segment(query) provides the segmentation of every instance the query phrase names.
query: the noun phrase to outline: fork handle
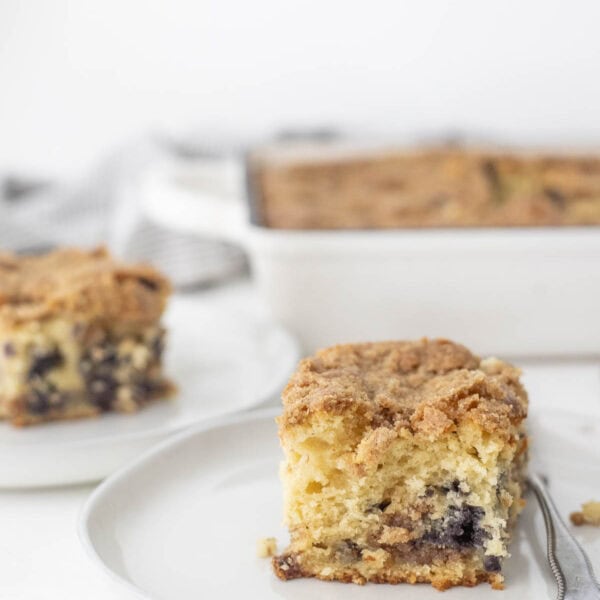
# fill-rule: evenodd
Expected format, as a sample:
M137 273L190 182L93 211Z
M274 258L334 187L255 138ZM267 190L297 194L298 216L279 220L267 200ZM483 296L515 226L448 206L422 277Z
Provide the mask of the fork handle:
M550 566L558 585L557 600L600 600L600 587L596 581L592 567L588 557L580 545L572 535L562 519L542 479L537 474L531 474L528 481L541 507L547 534L547 553Z

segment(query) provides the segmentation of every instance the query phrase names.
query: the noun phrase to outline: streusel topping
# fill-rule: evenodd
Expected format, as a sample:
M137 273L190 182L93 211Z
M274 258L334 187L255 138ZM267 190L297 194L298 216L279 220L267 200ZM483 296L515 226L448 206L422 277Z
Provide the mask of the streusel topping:
M171 289L168 280L153 268L147 265L132 265L123 263L113 258L104 247L91 250L63 249L38 256L18 256L8 253L0 253L0 326L10 327L24 321L45 318L58 314L78 315L84 318L118 322L151 323L160 317Z
M308 151L294 153L294 144L273 147L253 154L249 164L249 180L256 203L255 216L260 224L275 228L292 229L386 229L432 227L570 226L600 224L600 160L594 156L449 148L359 150L334 143L319 145Z
M519 380L520 370L498 359L481 360L463 346L443 339L371 343L340 345L319 351L315 356L302 360L283 393L284 412L281 423L285 426L300 423L316 413L344 414L350 411L367 419L376 427L382 426L398 428L407 427L413 431L435 436L451 429L464 419L471 419L487 431L496 432L509 431L511 423L525 418L527 410L527 395Z

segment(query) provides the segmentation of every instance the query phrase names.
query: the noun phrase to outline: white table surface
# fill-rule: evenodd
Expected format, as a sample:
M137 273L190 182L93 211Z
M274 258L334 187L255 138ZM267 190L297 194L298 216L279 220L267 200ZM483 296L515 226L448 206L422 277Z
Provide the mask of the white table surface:
M133 598L132 594L122 589L97 568L84 553L77 536L77 520L81 506L93 489L93 485L31 491L0 491L0 562L2 569L0 580L0 599L21 600L110 600L127 600ZM568 398L569 410L600 416L600 363L596 360L565 360L548 361L517 360L524 369L524 379L532 404L557 407ZM249 282L240 282L204 292L197 296L199 304L216 305L241 313L264 314L264 309Z

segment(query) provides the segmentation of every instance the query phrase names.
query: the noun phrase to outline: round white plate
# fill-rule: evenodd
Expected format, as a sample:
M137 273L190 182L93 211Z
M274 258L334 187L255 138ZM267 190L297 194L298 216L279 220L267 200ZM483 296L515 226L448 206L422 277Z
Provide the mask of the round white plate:
M165 316L169 334L165 359L167 371L178 386L178 393L171 400L155 402L134 415L107 414L93 419L53 423L25 428L15 428L5 423L0 424L0 455L4 457L0 464L0 487L30 487L69 484L101 479L170 434L194 423L256 406L278 397L298 359L297 345L287 332L275 325L204 308L190 298L174 298Z
M230 597L309 599L440 599L439 593L429 586L353 585L308 580L280 581L272 573L269 560L256 558L256 543L260 537L276 536L280 551L289 539L281 523L281 492L277 473L280 456L273 411L236 417L187 431L165 442L102 484L92 495L83 509L80 521L80 537L88 553L106 572L143 598L166 600ZM564 516L600 493L600 420L548 413L532 420L534 447L533 467L548 475L553 495ZM545 558L545 530L536 501L530 497L511 545L512 556L505 565L506 591L497 593L486 584L475 589L454 588L444 594L444 599L554 599L556 589ZM600 530L585 527L574 530L600 574Z

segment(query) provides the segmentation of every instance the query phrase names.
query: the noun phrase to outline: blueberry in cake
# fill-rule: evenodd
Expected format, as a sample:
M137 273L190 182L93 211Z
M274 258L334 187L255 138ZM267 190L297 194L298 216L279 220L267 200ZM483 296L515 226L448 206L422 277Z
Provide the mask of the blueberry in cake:
M171 289L168 280L149 266L124 264L116 260L103 248L91 250L64 249L37 256L18 256L0 253L0 417L18 426L56 420L93 416L106 411L133 412L151 399L167 396L174 388L162 372L162 359L165 331L159 322Z
M495 357L481 360L462 346L446 340L423 340L412 342L389 342L334 346L302 361L283 393L284 412L278 420L280 438L285 457L281 471L284 493L284 514L292 542L283 554L273 558L274 571L282 580L304 577L359 583L429 582L437 589L488 582L497 590L503 587L502 562L506 556L511 528L522 506L527 440L524 423L527 411L527 395L519 380L519 370Z

